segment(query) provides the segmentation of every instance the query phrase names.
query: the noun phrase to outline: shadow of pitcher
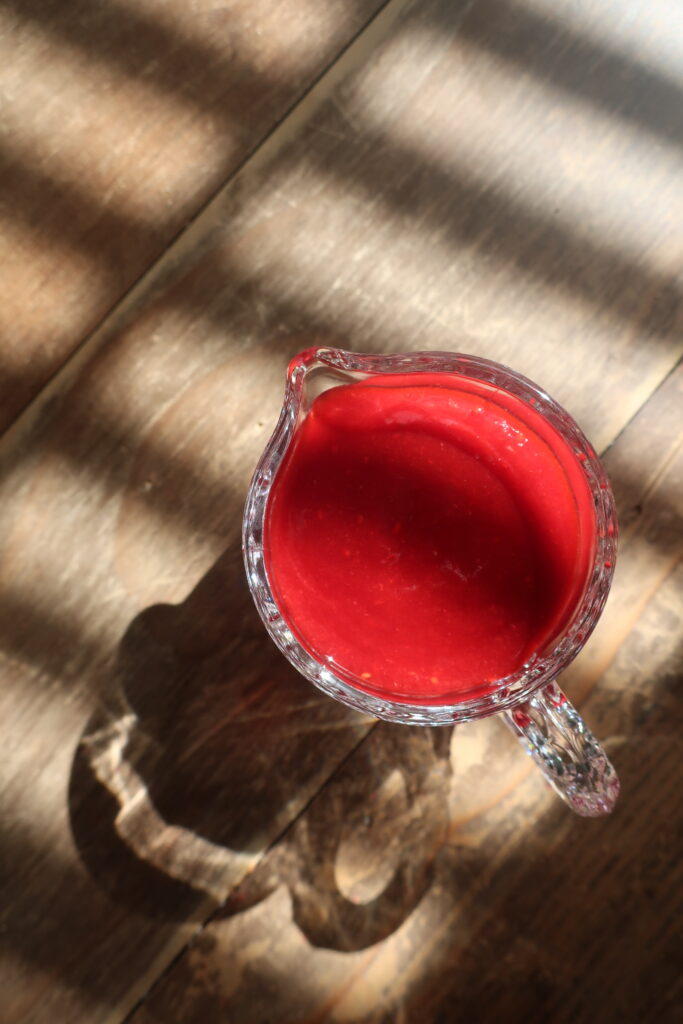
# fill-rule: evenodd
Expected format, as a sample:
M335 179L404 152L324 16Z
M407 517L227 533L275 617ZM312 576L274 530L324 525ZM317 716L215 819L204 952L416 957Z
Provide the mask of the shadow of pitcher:
M106 702L87 723L74 756L69 791L70 824L81 858L94 879L114 901L150 918L165 920L201 919L227 900L227 914L253 906L284 882L290 889L296 922L312 944L340 950L362 949L392 934L415 908L431 882L434 859L447 832L450 729L429 730L379 724L324 696L297 674L267 638L248 592L237 543L228 548L182 603L151 605L132 620L119 645Z

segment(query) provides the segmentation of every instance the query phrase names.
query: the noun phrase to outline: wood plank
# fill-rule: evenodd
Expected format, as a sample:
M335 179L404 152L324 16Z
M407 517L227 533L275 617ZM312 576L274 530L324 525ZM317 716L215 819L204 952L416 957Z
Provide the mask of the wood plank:
M3 902L3 1008L10 1022L120 1020L221 899L234 888L365 734L369 724L312 693L271 650L246 595L239 560L239 529L246 482L279 409L284 366L293 352L316 339L339 340L358 350L464 349L509 362L537 379L573 410L599 446L609 445L671 369L680 354L678 270L681 190L680 153L642 144L638 122L594 109L585 97L514 70L494 52L498 21L478 21L477 6L436 1L419 6L393 5L209 207L5 437L1 447L0 580L3 608L0 700L7 736L0 787L8 886ZM488 796L475 789L478 754L457 753L471 763L471 796L435 825L469 827L471 858L491 831L477 800L500 805L500 784L511 785L503 764ZM361 901L382 879L363 877L351 842L344 860L345 891ZM646 5L610 5L616 39L633 16L657 36ZM381 793L388 817L413 798L396 774ZM422 762L427 740L401 736L391 757ZM547 47L566 45L581 64L581 47L559 21ZM401 884L415 898L430 876L418 870ZM530 779L524 783L532 816L542 793ZM416 851L423 849L425 823L411 819ZM510 843L525 833L515 816L509 826ZM653 208L639 216L645 180ZM415 768L427 799L431 782Z
M510 734L495 719L434 732L380 724L339 771L280 843L268 854L132 1017L134 1024L172 1020L187 1024L209 1019L328 1022L445 1021L467 1016L478 1020L677 1021L683 994L679 965L683 926L682 885L683 822L678 795L681 783L680 635L683 622L683 461L679 444L683 426L683 367L651 399L608 453L625 530L619 568L605 621L573 668L571 684L595 685L595 663L604 669L584 712L606 743L622 777L622 800L611 819L590 822L573 817L547 789Z
M266 0L217 5L211 0L196 0L191 5L177 0L111 0L93 5L85 0L4 0L0 8L0 192L0 258L4 269L1 295L3 354L0 376L0 430L4 429L87 335L382 4L380 0L327 0L323 5L297 0L274 5Z

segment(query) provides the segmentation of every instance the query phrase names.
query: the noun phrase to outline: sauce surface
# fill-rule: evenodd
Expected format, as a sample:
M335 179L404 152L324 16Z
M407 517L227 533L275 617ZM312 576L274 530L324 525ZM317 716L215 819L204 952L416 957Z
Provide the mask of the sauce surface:
M392 374L334 387L318 396L298 429L273 483L266 512L264 543L266 569L277 603L297 639L312 655L365 691L396 700L432 703L475 697L495 689L496 681L519 670L532 653L543 651L562 630L581 598L592 563L595 540L595 518L590 490L577 457L559 434L540 414L506 391L473 379L447 374Z

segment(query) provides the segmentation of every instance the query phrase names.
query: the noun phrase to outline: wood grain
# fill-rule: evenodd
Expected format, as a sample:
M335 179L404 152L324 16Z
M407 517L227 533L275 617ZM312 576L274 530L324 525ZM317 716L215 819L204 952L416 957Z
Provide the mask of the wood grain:
M677 720L672 639L679 613L671 571L679 531L675 486L681 303L681 155L668 113L648 113L680 95L663 59L673 35L657 4L609 2L597 13L571 3L392 3L73 357L0 443L0 708L7 738L1 764L3 1011L8 1022L120 1021L227 896L229 915L211 927L138 1012L142 1020L381 1020L380 997L391 1020L448 1020L454 993L482 994L503 1020L494 961L527 1016L540 989L543 1007L558 1008L576 963L589 979L572 1004L585 1021L589 997L608 1021L619 957L602 956L571 916L577 897L598 889L596 944L624 932L619 885L625 884L649 944L646 969L660 983L659 1010L677 994L670 966L680 907L657 933L664 883L676 884L677 818L667 819L678 762L667 742ZM313 693L273 651L254 614L242 575L238 543L248 477L278 414L287 359L318 338L365 350L463 349L507 362L536 379L570 409L609 459L627 528L614 606L569 683L600 733L614 736L629 797L613 823L567 822L509 740L486 722L454 735L376 728L365 720ZM669 849L637 889L650 821L668 837ZM150 71L157 93L182 77L182 62ZM205 22L163 5L192 40ZM33 4L0 7L39 32ZM561 884L575 855L583 871L578 891ZM654 983L615 1004L643 1008ZM640 776L631 737L643 737L647 773ZM52 214L70 224L69 203L57 197ZM634 974L636 938L621 937ZM60 312L54 296L45 294L45 316ZM634 30L643 42L639 57L628 47ZM72 28L54 36L75 48ZM58 258L39 238L40 259ZM127 162L114 138L112 160Z
M0 429L4 429L136 280L159 255L381 5L380 0L330 1L289 0L276 5L263 0L218 5L210 0L196 0L191 4L161 0L110 0L95 5L84 0L4 0L0 7L0 192L0 258L4 267L0 300L3 349L0 371Z

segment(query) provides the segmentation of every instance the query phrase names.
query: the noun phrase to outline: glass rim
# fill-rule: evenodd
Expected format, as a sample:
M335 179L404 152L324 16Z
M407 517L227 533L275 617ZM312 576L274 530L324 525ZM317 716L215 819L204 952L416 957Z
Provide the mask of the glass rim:
M488 716L520 705L567 667L585 645L601 614L612 582L616 554L617 518L611 486L596 452L572 417L538 385L511 368L481 357L458 353L431 351L389 354L362 354L325 346L310 348L296 355L288 366L284 401L277 425L255 469L248 491L243 521L243 554L249 588L264 626L276 645L300 673L323 692L358 711L393 722L422 725L446 725ZM322 663L301 644L282 615L268 579L263 550L264 521L270 489L305 409L305 385L308 378L321 370L339 377L339 381L388 373L447 372L489 383L514 395L545 417L571 447L583 469L594 503L597 530L594 557L582 598L549 652L533 655L517 672L496 681L494 691L461 700L439 698L432 702L413 702L376 696L353 684L352 678L329 659Z

